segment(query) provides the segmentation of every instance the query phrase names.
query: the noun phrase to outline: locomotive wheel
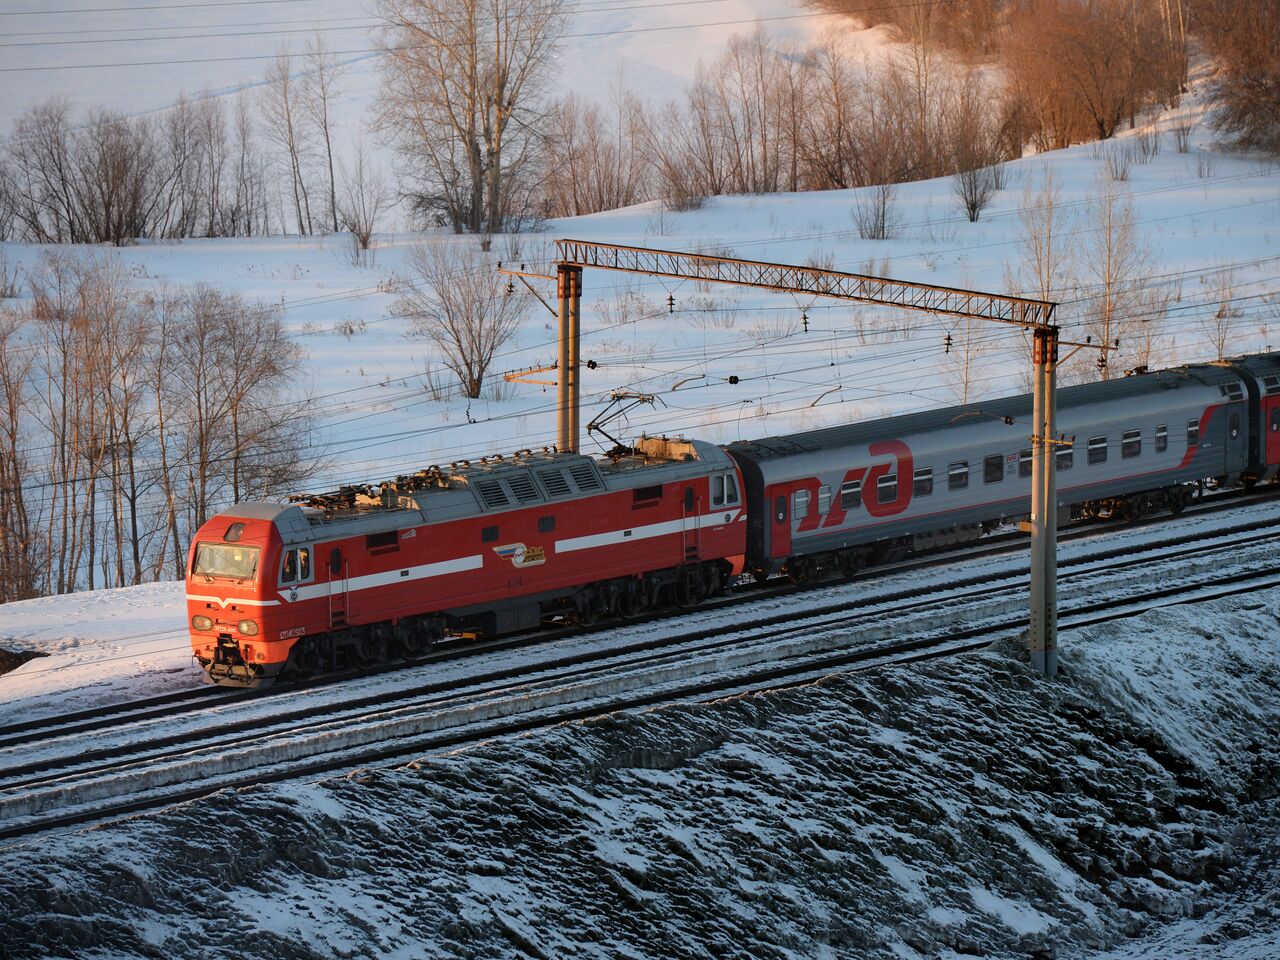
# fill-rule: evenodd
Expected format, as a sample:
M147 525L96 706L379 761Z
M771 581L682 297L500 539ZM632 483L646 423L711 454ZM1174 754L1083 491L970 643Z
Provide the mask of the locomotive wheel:
M616 606L618 614L622 619L629 620L639 617L646 607L637 585L629 585L621 590L617 597Z
M700 603L706 597L707 591L700 571L688 571L674 587L673 592L676 605L685 609L693 607Z
M837 554L837 561L841 575L850 579L856 576L859 571L860 567L857 555L852 551L848 551Z
M576 604L576 612L573 618L579 626L588 627L592 626L599 622L603 615L607 612L604 603L598 594L592 592L579 598Z
M816 566L810 558L802 557L800 558L793 558L789 561L785 571L790 580L797 585L803 585L813 581L816 574Z

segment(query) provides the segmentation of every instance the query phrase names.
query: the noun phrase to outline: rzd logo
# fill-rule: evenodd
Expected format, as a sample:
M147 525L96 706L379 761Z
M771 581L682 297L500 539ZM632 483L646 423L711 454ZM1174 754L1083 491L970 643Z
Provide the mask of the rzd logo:
M504 558L510 559L514 567L519 568L529 567L543 564L546 558L545 549L540 546L527 546L522 543L517 543L493 548L497 555Z

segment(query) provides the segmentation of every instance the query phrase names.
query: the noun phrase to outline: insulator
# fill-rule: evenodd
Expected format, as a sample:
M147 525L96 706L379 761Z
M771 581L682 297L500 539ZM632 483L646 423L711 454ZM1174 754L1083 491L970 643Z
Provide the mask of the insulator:
M506 295L509 296L513 295L515 291L514 282L509 280L506 286L505 291Z
M736 375L731 375L728 379L728 383L732 385L736 385L740 382L740 378Z
M674 308L675 300L673 294L669 294L667 301L669 309L669 313L674 313Z
M586 361L586 367L592 370L597 369L598 365L597 361L591 360Z
M949 354L953 341L952 335L948 333L944 339L944 353Z
M806 311L802 311L802 325L804 332L808 332L809 328L809 318Z
M1100 354L1097 359L1096 365L1099 370L1104 370L1107 366L1107 360L1105 354Z

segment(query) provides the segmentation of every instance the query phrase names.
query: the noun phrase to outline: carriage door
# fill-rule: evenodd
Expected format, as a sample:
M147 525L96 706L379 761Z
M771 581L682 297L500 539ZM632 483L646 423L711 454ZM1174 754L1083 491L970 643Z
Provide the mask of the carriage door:
M785 558L791 555L791 512L790 508L791 492L791 484L778 484L766 488L766 502L770 511L768 555L772 558Z
M1233 473L1247 469L1248 461L1246 444L1245 415L1246 405L1242 403L1232 403L1227 405L1225 440L1226 450L1226 469Z
M699 559L699 523L697 497L693 486L688 486L684 488L682 507L682 563L696 563Z
M329 553L329 600L331 628L345 627L348 623L347 612L348 587L347 582L347 565L340 549L335 547Z

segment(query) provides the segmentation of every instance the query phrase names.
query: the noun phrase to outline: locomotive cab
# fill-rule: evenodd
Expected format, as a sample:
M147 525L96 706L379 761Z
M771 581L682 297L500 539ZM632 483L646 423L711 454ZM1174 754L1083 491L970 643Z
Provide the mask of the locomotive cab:
M263 505L249 505L215 517L201 527L191 545L186 583L188 622L193 652L210 681L243 686L259 686L269 682L282 670L293 642L292 631L282 621L280 592L301 583L300 575L313 576L311 550L284 544L274 520L255 515Z

